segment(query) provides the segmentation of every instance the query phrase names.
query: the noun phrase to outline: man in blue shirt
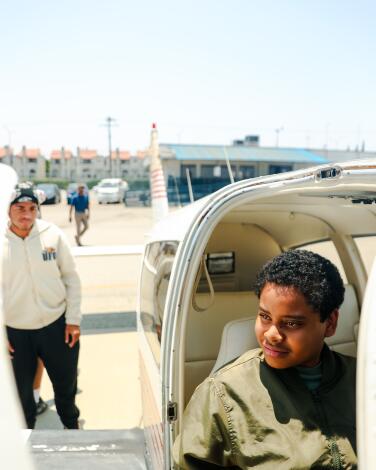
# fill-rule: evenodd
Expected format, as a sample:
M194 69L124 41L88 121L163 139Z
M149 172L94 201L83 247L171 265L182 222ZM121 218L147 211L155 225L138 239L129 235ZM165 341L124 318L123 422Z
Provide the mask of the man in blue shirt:
M72 215L73 207L75 210L76 232L75 239L78 246L81 246L81 236L85 233L88 228L89 210L89 199L88 194L85 194L85 186L82 184L78 184L78 193L72 198L69 215L69 223L72 219ZM81 231L81 224L83 225L83 229Z

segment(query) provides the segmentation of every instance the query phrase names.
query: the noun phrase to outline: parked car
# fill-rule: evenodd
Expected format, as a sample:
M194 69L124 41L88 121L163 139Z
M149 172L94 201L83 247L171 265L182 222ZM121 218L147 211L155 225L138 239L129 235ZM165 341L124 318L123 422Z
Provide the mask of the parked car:
M46 183L42 183L37 185L37 189L38 189L42 190L45 194L46 196L46 200L42 203L45 204L56 204L61 202L61 193L59 187L55 184Z
M108 178L100 181L98 185L96 186L95 191L97 198L99 204L106 203L119 203L124 200L124 196L128 188L128 184L124 181L119 178Z
M78 183L70 183L67 188L66 193L67 200L67 204L71 204L73 198L77 193L77 191ZM84 194L88 195L89 194L89 190L86 184L82 184L84 185Z
M124 199L124 203L126 206L130 206L134 205L138 206L142 205L145 206L149 206L151 205L150 196L150 191L148 190L131 190L126 192L125 191Z

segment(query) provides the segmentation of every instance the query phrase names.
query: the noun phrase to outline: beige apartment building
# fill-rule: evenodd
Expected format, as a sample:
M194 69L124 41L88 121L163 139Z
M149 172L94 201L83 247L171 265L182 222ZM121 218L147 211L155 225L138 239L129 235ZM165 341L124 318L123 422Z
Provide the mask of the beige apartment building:
M228 156L235 180L288 171L315 165L347 160L354 160L374 157L375 152L340 150L264 147L260 147L258 140L247 142L247 138L243 141L234 141L233 145L224 146L214 145L160 144L160 153L166 182L174 187L185 182L188 170L191 179L197 183L207 184L211 182L216 186L217 182L230 182L226 160ZM48 177L70 181L84 181L97 180L108 177L116 177L128 180L148 179L149 161L147 151L139 151L134 154L126 150L115 149L111 154L111 166L108 156L101 155L95 149L77 148L75 154L70 150L63 147L52 151L49 157L49 171L46 175L46 160L38 148L28 148L24 145L19 153L15 153L10 146L0 147L0 162L12 166L16 171L21 181L39 179Z
M148 178L148 164L145 159L146 155L146 151L137 151L136 155L131 155L130 151L121 151L117 148L112 154L112 177L119 177L125 179L143 179Z
M147 169L144 163L145 152L140 151L133 155L128 151L117 149L111 153L111 166L108 157L101 155L95 150L77 148L76 155L73 155L71 151L61 147L61 149L52 151L50 155L50 167L49 176L55 178L64 179L72 181L87 181L100 179L108 177L116 177L126 179L142 179L148 177Z
M19 178L21 181L45 178L46 176L46 168L45 159L38 148L26 148L24 145L19 153L15 154L12 148L7 146L0 148L0 161L3 163L13 167L17 173Z
M69 180L74 179L76 170L75 163L71 150L66 150L63 146L60 150L55 150L51 152L50 157L49 176L55 178L65 179Z
M101 155L94 149L87 149L77 148L75 156L71 150L63 148L52 151L49 156L49 170L47 175L46 170L46 160L38 148L27 148L24 146L19 153L15 153L13 149L8 146L0 147L0 162L8 165L14 168L18 175L20 181L40 179L48 178L48 177L70 181L83 181L98 180L103 178L114 177L133 180L138 179L148 179L148 168L145 164L146 151L139 151L135 154L131 154L131 152L118 149L112 152L111 165L111 172L108 157Z

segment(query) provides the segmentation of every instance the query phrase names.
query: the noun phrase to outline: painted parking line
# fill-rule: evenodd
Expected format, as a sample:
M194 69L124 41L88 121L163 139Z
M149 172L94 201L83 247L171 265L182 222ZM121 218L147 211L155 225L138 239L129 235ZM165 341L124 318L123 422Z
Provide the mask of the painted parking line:
M72 252L75 257L92 256L103 256L126 255L141 255L144 250L144 245L99 245L97 246L82 246L72 247Z

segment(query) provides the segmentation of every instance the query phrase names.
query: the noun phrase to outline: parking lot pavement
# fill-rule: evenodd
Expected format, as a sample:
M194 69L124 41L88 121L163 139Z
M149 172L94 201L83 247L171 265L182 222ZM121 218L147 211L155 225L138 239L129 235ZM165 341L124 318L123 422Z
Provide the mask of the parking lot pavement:
M130 469L135 470L145 470L144 451L142 435L142 430L136 428L128 430L88 431L67 430L63 432L55 431L33 431L28 442L32 450L35 468L39 470L101 470L105 469L118 470Z
M84 429L129 429L142 427L138 361L137 336L135 329L135 318L137 287L141 255L125 255L76 258L76 262L82 283L82 310L84 317L82 328L77 403L81 411L81 423ZM153 223L151 209L140 207L126 207L122 204L99 205L93 200L91 206L90 228L82 238L84 244L101 245L142 244ZM64 196L62 204L42 206L42 217L60 226L74 246L74 224L68 221L69 208L66 204ZM36 429L61 429L62 427L53 403L53 392L48 376L44 374L41 393L43 398L50 406L49 410L38 418Z
M77 404L81 412L80 423L83 429L126 429L142 427L137 342L137 335L135 331L118 328L116 332L112 329L103 328L94 334L83 334L81 338L78 385ZM53 401L53 392L51 384L45 375L42 386L42 397L50 406L46 412L38 417L36 429L62 429L63 427L58 417Z
M127 207L122 204L103 204L99 205L96 201L95 194L90 191L90 211L89 228L82 238L82 244L91 246L98 245L114 245L141 244L144 242L146 234L151 230L153 224L152 215L152 209L149 207ZM41 208L43 218L56 224L66 233L73 246L74 244L75 226L74 219L70 224L69 219L69 207L66 203L66 197L63 193L62 203L54 205L43 205Z

